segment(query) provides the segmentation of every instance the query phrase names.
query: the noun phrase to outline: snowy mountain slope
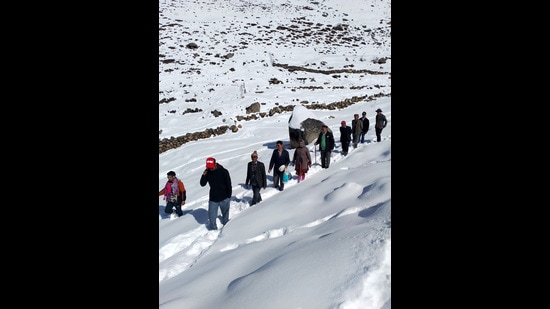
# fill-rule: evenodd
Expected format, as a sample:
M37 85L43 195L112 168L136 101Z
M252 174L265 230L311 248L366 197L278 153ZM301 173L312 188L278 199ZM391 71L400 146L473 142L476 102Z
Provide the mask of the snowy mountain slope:
M390 3L386 1L262 1L262 4L232 0L228 1L161 1L159 16L159 123L160 139L229 124L239 125L238 131L191 142L159 154L159 189L166 183L166 172L173 169L184 182L188 193L183 217L171 220L164 212L164 201L159 196L159 308L391 308L391 104ZM268 188L261 191L263 202L250 208L252 191L244 187L246 164L255 149L266 166L277 140L283 140L292 157L293 150L288 147L288 122L291 112L284 112L245 121L238 120L252 102L261 102L262 113L280 105L293 105L308 102L326 103L380 93L386 94L373 100L366 100L342 109L316 109L311 111L336 133L342 119L351 122L353 114L366 111L372 125L365 142L344 157L338 140L329 169L321 169L318 149L308 145L314 163L304 182L298 183L295 176L287 183L283 192L272 189L272 175L268 173ZM233 185L229 224L217 231L206 231L208 187L200 187L199 182L205 159L212 155L230 171ZM374 111L380 107L389 120L380 143L374 142ZM295 66L294 70L278 66L273 63ZM345 30L334 30L340 24L346 24ZM186 48L189 43L198 44L196 49ZM222 114L218 118L211 113L215 110ZM373 61L386 58L385 64Z
M235 124L243 126L248 122L237 120L237 115L246 115L245 108L256 102L262 103L262 113L278 105L295 105L303 102L316 103L328 103L345 100L357 96L366 96L380 93L391 94L391 30L390 3L385 1L351 1L343 3L338 1L267 1L255 4L250 1L193 1L161 1L159 16L159 128L161 139L225 125ZM222 104L226 112L218 118L211 114ZM311 71L290 70L274 64L306 69ZM322 97L323 101L312 101L309 96L314 92L316 97ZM367 71L377 74L357 73Z

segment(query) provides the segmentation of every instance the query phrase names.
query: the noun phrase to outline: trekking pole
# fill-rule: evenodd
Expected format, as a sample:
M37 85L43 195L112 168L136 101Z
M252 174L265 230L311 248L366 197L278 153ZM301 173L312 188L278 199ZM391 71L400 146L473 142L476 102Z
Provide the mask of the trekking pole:
M315 160L314 164L316 164L316 145L314 145L314 162Z

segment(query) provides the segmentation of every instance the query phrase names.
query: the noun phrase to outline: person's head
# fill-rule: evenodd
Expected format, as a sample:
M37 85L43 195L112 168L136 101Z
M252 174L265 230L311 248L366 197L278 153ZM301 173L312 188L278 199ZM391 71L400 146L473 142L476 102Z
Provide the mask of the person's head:
M328 126L326 125L322 125L322 131L324 132L328 131Z
M177 174L173 171L169 171L167 174L167 178L170 180L173 180L176 175Z
M206 168L209 169L213 169L215 167L216 163L216 162L215 158L211 157L210 157L206 159Z
M276 142L276 145L277 149L281 150L283 147L283 142L280 140Z
M377 109L376 112L378 113L382 113L382 110L381 109Z
M341 121L341 126L344 127L346 126L346 121Z
M258 156L257 151L254 151L251 155L251 157L252 161L256 161L258 160Z
M299 140L299 145L300 147L304 147L305 145L305 141L302 139Z
M356 119L359 118L359 114L354 114L354 118Z
M364 110L362 113L363 118L364 117L366 116L366 112Z

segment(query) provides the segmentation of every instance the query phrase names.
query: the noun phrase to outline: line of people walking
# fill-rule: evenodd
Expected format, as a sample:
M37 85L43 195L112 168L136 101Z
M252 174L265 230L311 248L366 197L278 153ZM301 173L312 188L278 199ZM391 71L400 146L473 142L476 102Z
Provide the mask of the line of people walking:
M230 201L232 194L231 177L229 171L216 161L212 156L206 159L206 168L203 172L199 181L202 188L209 183L208 220L207 229L212 230L217 230L216 218L221 210L221 222L224 226L229 220ZM271 155L267 173L273 172L273 187L280 191L284 190L285 180L284 176L288 171L290 165L294 166L298 184L304 180L313 163L309 150L306 146L304 139L299 139L299 145L295 150L291 161L289 151L284 149L282 140L277 140L276 146ZM168 214L176 213L179 217L183 215L182 207L185 203L187 193L182 180L177 178L175 171L170 171L166 174L168 179L164 187L158 192L166 202L164 212ZM344 119L339 127L340 135L340 140L343 156L348 155L350 143L356 149L359 143L363 144L370 125L366 112L362 112L361 118L355 113L351 128ZM267 188L267 176L265 164L260 160L256 150L251 155L251 161L247 163L247 170L244 185L246 189L252 189L252 198L248 205L252 206L262 202L260 190ZM322 125L321 130L314 144L315 149L319 145L321 168L329 168L332 154L335 147L335 139L333 134L326 125ZM376 109L375 132L377 142L381 142L381 133L387 124L387 120L381 109Z
M345 121L341 121L340 134L340 140L342 147L342 154L347 155L349 150L350 142L355 149L359 145L365 143L365 136L369 130L370 126L370 121L366 116L366 112L362 111L362 117L359 117L359 114L354 114L354 118L351 123L352 124L351 128L347 125ZM387 120L381 109L379 107L376 111L375 122L375 128L376 142L381 142L381 136L382 130L387 126Z

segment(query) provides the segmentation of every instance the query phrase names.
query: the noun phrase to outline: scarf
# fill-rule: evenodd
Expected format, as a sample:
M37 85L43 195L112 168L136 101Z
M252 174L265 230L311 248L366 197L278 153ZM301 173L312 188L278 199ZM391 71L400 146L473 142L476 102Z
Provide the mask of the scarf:
M179 180L175 177L174 177L172 182L168 181L167 182L165 186L165 189L164 200L169 200L170 197L174 195L177 196L179 193L179 188L178 183L179 185Z

